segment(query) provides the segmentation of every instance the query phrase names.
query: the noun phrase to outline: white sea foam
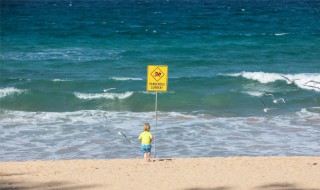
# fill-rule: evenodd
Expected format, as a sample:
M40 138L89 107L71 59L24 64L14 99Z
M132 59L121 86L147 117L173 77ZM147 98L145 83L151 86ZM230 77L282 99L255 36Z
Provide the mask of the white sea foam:
M249 79L259 81L261 83L266 83L275 82L277 80L283 80L283 77L276 73L272 73L256 72L244 72L246 71L239 73L227 74L228 76L232 76L236 77L240 76Z
M72 112L31 112L4 110L0 110L1 123L0 128L1 132L2 152L0 160L4 161L62 159L70 158L74 159L87 158L130 158L141 157L137 137L142 130L143 124L148 121L151 125L151 131L157 138L157 155L161 157L227 156L238 155L320 155L319 133L318 126L320 113L310 112L306 109L301 109L301 111L274 116L228 117L218 117L214 115L209 115L193 113L169 112L158 112L158 120L157 133L155 134L154 112L111 112L99 110L83 110ZM128 143L125 138L116 134L122 130L133 143ZM208 151L207 147L215 147L213 151ZM124 153L119 153L120 146Z
M252 80L255 80L259 82L264 84L267 83L271 83L277 81L284 81L288 84L294 84L300 88L305 89L311 90L320 91L320 84L315 82L309 82L312 81L316 81L320 82L320 74L318 73L310 73L290 74L275 73L255 72L244 72L238 73L224 74L227 76L237 77L241 77Z
M24 93L28 92L27 91L27 90L18 89L13 87L9 87L5 88L1 88L0 91L0 98L2 98L10 95L19 94L17 95Z
M147 95L151 94L155 94L155 92L149 91L140 91L137 93L145 94L149 94ZM165 92L161 92L159 93L173 94L176 92L174 91L169 91Z
M84 93L74 92L74 94L77 98L82 99L98 99L102 98L115 100L113 99L125 99L129 97L134 93L132 92L116 93Z
M288 35L290 33L277 33L273 35L278 36Z
M249 94L247 95L258 97L263 96L261 95L265 94L265 92L259 91L244 91L241 93Z
M146 94L154 94L156 92L146 91L139 91L139 93Z
M138 81L142 80L143 80L143 79L136 77L112 77L109 79L120 81L133 80L137 81L140 80Z
M70 81L72 80L62 79L54 79L51 81L56 82L63 82Z

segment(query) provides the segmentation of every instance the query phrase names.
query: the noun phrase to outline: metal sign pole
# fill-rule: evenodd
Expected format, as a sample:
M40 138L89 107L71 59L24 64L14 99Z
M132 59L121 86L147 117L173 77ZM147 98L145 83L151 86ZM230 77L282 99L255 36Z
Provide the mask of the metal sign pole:
M154 144L154 158L156 158L156 150L157 130L157 92L165 92L167 91L168 77L168 66L162 65L148 65L147 72L147 91L151 91L156 93L155 96L155 126L153 138Z
M157 129L157 91L155 94L155 126L154 141L154 158L156 158L156 143L157 133L156 135Z

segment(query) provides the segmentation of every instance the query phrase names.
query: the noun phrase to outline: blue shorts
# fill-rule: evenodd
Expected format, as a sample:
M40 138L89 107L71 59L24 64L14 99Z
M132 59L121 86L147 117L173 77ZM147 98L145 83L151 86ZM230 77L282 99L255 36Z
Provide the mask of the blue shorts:
M151 152L151 145L141 145L141 147L140 148L143 153Z

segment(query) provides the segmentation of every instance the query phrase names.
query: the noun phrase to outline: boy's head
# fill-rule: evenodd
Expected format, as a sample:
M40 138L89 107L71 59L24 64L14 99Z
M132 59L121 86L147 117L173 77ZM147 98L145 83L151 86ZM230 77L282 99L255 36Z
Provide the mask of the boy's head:
M144 131L150 131L150 124L149 123L145 123L144 126L143 130L144 128Z

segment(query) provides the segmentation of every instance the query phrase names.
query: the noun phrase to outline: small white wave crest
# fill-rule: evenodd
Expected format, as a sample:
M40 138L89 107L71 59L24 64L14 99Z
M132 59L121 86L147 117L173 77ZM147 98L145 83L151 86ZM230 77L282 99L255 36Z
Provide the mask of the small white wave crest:
M280 75L276 73L272 73L256 72L244 72L246 71L239 73L225 74L228 76L238 77L242 77L247 79L259 81L261 83L266 83L275 82L277 80L281 80L284 78L280 76Z
M143 79L136 77L112 77L109 79L120 81L133 80L137 81L140 80L138 81L142 80L143 80Z
M265 92L259 91L244 91L241 93L247 94L251 96L259 97L265 94Z
M102 98L115 100L113 99L125 99L129 97L134 93L132 92L116 93L84 93L74 92L74 94L77 98L82 99L98 99Z
M309 73L289 74L274 73L256 72L247 72L243 71L243 72L238 73L224 74L227 76L238 77L242 77L251 80L255 80L261 83L271 83L277 81L284 81L288 84L294 84L300 88L305 89L319 91L320 93L320 74L318 73Z
M26 91L28 90L17 89L13 87L8 87L6 88L0 88L0 98L2 98L10 95L19 94L17 95L24 93L28 92Z
M56 82L67 82L72 80L62 79L54 79L51 81Z
M282 36L290 34L288 33L276 33L273 35L278 36Z

